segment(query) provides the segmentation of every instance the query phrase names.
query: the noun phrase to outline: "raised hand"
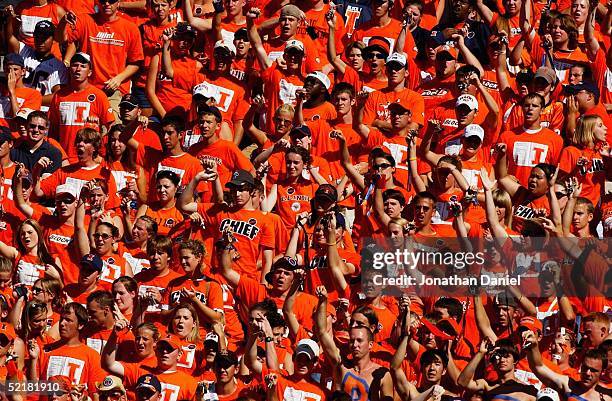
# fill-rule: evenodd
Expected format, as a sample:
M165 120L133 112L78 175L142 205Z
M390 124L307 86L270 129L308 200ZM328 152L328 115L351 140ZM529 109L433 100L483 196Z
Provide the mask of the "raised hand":
M486 190L492 190L496 183L496 180L491 181L489 177L489 173L486 168L482 167L480 172L480 176L483 187Z
M259 8L250 8L245 15L247 19L251 19L254 20L258 18L260 16L261 12Z
M319 299L319 301L327 300L328 296L328 294L327 290L325 286L318 286L315 291L316 294Z

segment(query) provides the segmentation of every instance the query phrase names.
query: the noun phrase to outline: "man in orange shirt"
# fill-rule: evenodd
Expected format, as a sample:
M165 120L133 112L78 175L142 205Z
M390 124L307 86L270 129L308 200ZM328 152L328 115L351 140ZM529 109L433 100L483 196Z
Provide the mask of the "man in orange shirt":
M130 78L138 72L139 64L143 61L144 57L140 33L136 24L118 15L119 5L119 0L101 0L97 14L91 15L82 15L76 16L70 9L61 20L58 27L61 42L80 42L81 51L91 55L93 71L92 78L92 84L101 89L108 95L114 111L118 113L118 106L122 95L129 92L131 83ZM70 30L66 29L68 25L72 26Z
M507 144L507 152L510 156L508 164L508 173L515 176L523 187L527 187L532 168L539 163L557 164L563 147L563 139L558 135L549 129L541 126L540 119L541 112L544 106L544 98L536 93L531 93L523 98L521 107L524 121L521 127L502 133L499 142Z
M95 383L101 380L105 375L101 367L100 355L95 351L80 341L80 332L88 321L86 308L74 301L65 305L62 310L59 325L60 340L41 349L36 341L29 342L28 347L30 362L27 375L30 380L45 380L53 376L60 375L69 377L73 384L85 384L89 394L95 393L96 389Z
M226 230L231 230L236 236L237 241L234 245L241 257L236 261L236 268L239 273L256 279L266 274L271 269L275 245L273 227L265 223L270 221L260 209L254 209L255 179L247 170L235 170L230 180L225 186L230 190L230 198L229 205L221 204L202 203L190 201L196 186L204 178L201 173L188 184L179 201L179 207L186 213L198 212L202 217L205 225L212 231L212 235L215 240L219 239ZM215 191L220 191L220 186L215 181ZM263 258L261 266L258 262ZM214 195L218 198L220 194Z
M387 131L391 130L390 112L388 109L389 104L402 100L410 114L412 118L408 129L418 129L424 126L424 102L422 96L406 87L408 60L405 54L401 53L393 53L386 59L386 68L388 79L388 84L386 88L381 90L370 93L365 103L363 114L363 122L371 127Z
M608 144L612 144L612 122L605 107L600 101L600 91L596 84L587 80L576 85L569 85L565 87L565 91L568 96L568 112L566 120L566 133L570 134L574 132L576 127L576 121L579 116L593 115L597 115L602 119L608 130L607 137Z
M90 319L88 323L81 334L81 337L89 347L101 354L105 343L107 342L115 324L114 312L114 301L113 296L109 291L97 290L87 296L87 312Z
M26 87L23 82L24 77L26 72L24 59L21 55L14 53L10 53L5 56L4 63L4 72L7 78L7 83L0 86L0 125L9 127L9 120L17 115L20 110L27 109L40 110L42 103L42 95L38 90Z
M168 116L161 119L161 133L159 137L163 147L162 152L139 142L135 137L137 132L147 130L148 120L144 117L132 121L128 127L121 133L121 139L135 155L136 164L143 166L149 177L148 184L149 189L148 198L151 200L155 198L155 178L160 170L168 170L177 174L180 179L180 187L182 188L189 183L202 168L200 162L193 156L183 151L181 145L185 129L182 119L176 116Z
M109 198L106 205L106 210L117 208L120 203L117 191L116 183L112 174L107 168L96 162L98 156L98 152L101 147L101 137L100 133L90 128L87 128L79 130L73 143L76 150L77 158L77 162L61 168L57 170L51 175L39 180L40 174L39 166L43 167L40 161L33 170L33 176L36 182L34 191L37 196L43 198L50 198L55 195L57 186L61 184L67 184L73 186L78 194L86 183L94 179L100 179L107 182Z
M244 131L242 125L242 121L249 107L245 97L245 93L244 84L231 75L231 69L232 63L236 55L236 48L232 42L220 40L215 43L214 48L215 69L206 74L203 83L207 83L212 95L215 99L219 99L215 106L225 115L233 134L233 138L224 138L227 139L232 139L236 145L240 143Z
M68 86L54 93L49 108L49 135L58 140L70 158L77 156L74 141L77 132L90 123L109 127L115 120L109 102L105 93L88 82L92 72L92 66L91 57L85 53L77 53L72 57L70 65L70 82Z
M240 150L234 142L219 138L219 127L222 121L222 116L220 110L214 106L200 106L197 111L198 115L198 125L201 135L200 142L194 145L190 149L190 153L200 160L212 160L217 166L217 172L222 186L229 181L233 171L241 169L247 170L252 174L256 173L252 164ZM207 183L198 187L198 192L203 192L201 201L206 202L212 202L213 191L211 185Z

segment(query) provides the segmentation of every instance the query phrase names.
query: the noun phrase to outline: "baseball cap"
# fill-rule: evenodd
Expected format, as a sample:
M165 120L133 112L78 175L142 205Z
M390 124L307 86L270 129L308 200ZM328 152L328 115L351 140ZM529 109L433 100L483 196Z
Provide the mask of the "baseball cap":
M7 65L17 65L21 67L24 67L24 60L22 56L16 53L10 53L5 56L4 60L4 64Z
M214 46L214 50L221 48L228 50L231 54L233 56L237 55L236 54L236 48L234 44L223 40L220 40L216 42Z
M543 329L543 325L541 321L535 317L531 316L526 316L521 319L519 323L519 329L522 327L532 331L535 333L539 332L542 333Z
M218 353L216 354L214 362L215 366L223 367L225 368L237 365L238 363L238 359L234 352L228 351L229 352L222 354L223 353Z
M195 30L190 24L186 23L179 23L178 25L177 23L175 34L174 32L174 37L186 37L186 36L195 38L196 34Z
M538 401L560 401L560 398L558 393L552 389L550 388L544 388L540 390L539 390L537 394L536 399Z
M205 114L212 114L216 117L217 121L221 121L222 120L222 116L221 112L218 108L214 106L210 106L205 104L198 107L197 112L198 115Z
M446 45L441 45L443 46L439 46L436 50L436 58L440 57L441 55L445 55L445 54L449 55L452 60L456 60L458 56L458 52L456 48Z
M474 136L478 137L482 142L484 139L484 131L482 127L476 124L469 124L464 128L464 132L463 137L466 137L465 138Z
M318 199L325 198L336 203L338 198L338 194L336 188L330 184L321 184L316 190L314 195L314 199Z
M557 81L557 77L555 72L552 68L546 67L539 67L535 74L534 79L541 78L545 79L549 84L553 84Z
M124 105L124 104L128 106L137 107L139 106L138 103L135 98L132 94L125 94L121 99L119 106Z
M80 264L81 266L85 265L89 266L95 270L99 272L102 271L103 267L103 262L101 258L96 254L89 253L89 254L84 255L81 259Z
M173 334L169 333L164 337L160 338L157 343L164 342L170 345L173 349L177 349L181 347L181 345L179 339Z
M138 390L142 388L146 388L151 389L157 392L161 392L162 388L160 382L156 376L152 374L146 374L139 377L136 383L135 390Z
M35 26L33 33L34 37L48 38L49 37L54 36L56 27L51 21L47 20L40 20Z
M219 342L219 338L218 335L213 332L208 332L205 337L204 342L212 342L217 343Z
M294 48L302 52L303 54L304 50L304 45L301 41L297 40L290 40L288 41L287 41L284 49L287 50Z
M192 93L193 97L199 96L203 97L207 99L214 99L216 103L220 103L220 95L219 91L214 90L214 88L207 82L202 82L194 87Z
M307 355L310 360L316 360L318 357L320 352L320 348L314 340L310 339L303 339L298 342L295 352L296 356L303 354Z
M583 90L592 93L598 100L600 95L600 91L598 87L594 82L590 81L584 81L578 84L570 85L565 86L565 92L570 95L573 95Z
M374 36L372 37L371 37L366 48L364 48L364 52L367 52L376 49L380 50L386 54L388 55L390 52L390 45L389 41L385 38L380 36Z
M21 108L15 116L15 118L21 118L27 120L28 117L30 113L34 111L34 109L28 108Z
M407 65L407 59L405 55L400 53L394 52L386 59L386 64L397 63L404 67Z
M293 128L289 133L290 137L294 137L301 138L305 136L311 136L312 134L308 126L306 125L298 125Z
M461 94L457 99L456 103L456 107L458 107L462 105L466 105L472 110L478 110L478 100L473 95L467 94Z
M241 39L248 40L248 32L246 28L239 28L234 34L234 40Z
M406 98L400 98L395 102L390 103L387 107L390 112L393 109L402 109L405 111L409 111L412 106Z
M62 184L56 187L56 197L59 197L60 194L68 194L74 197L74 198L78 198L78 195L77 190L74 185L68 184Z
M116 389L120 390L123 394L127 393L121 379L119 377L112 375L107 375L101 383L96 383L96 388L100 391L110 391Z
M298 7L292 4L288 4L281 8L280 13L280 17L283 18L281 17L291 16L300 19L304 18L304 12Z
M320 71L313 71L306 76L306 80L310 77L314 78L320 81L324 87L328 90L330 89L331 83L329 79L325 74Z
M494 300L494 304L500 306L504 306L517 307L517 303L516 299L505 291L502 291L495 296Z
M71 62L72 63L76 62L85 63L91 64L91 56L86 53L82 52L79 52L72 56L70 63Z
M285 269L283 270L293 271L298 268L297 261L295 258L284 256L273 263L269 272L265 275L265 279L268 283L272 283L272 276L273 272L279 269Z
M255 186L255 182L254 178L251 173L243 169L239 169L234 171L230 181L226 183L225 187L236 186L241 186L245 184L250 184L248 185Z

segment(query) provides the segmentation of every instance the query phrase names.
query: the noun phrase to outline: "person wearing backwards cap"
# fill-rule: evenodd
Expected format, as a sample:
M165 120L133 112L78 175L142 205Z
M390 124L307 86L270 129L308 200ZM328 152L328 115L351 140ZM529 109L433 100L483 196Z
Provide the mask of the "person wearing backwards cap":
M191 90L199 81L201 77L202 64L191 56L191 50L195 44L196 30L186 23L179 23L175 29L165 30L162 36L162 51L151 58L145 88L146 93L153 109L154 114L162 118L167 115L186 116L191 104Z
M217 41L214 45L214 70L207 71L202 82L207 84L212 96L219 100L214 104L222 113L226 122L230 127L231 137L220 136L224 139L232 141L238 145L241 141L244 133L242 122L245 116L249 106L246 99L244 84L232 76L231 69L237 51L235 45L227 39Z
M130 91L131 77L138 72L140 64L144 58L140 34L136 24L118 15L119 7L119 1L102 3L96 13L92 15L86 14L77 15L69 9L59 23L58 28L61 43L70 43L79 42L81 51L91 55L92 67L92 84L107 94L115 112L118 112L118 104L122 95Z
M336 117L336 113L332 104L328 100L331 83L327 75L320 71L315 71L308 74L305 78L303 88L296 91L297 110L301 108L303 116L303 122L307 123L312 121L332 119Z
M138 394L139 389L146 388L151 390L161 391L162 395L160 401L180 401L193 400L196 394L197 384L195 378L180 370L176 367L183 352L181 348L181 341L173 334L169 334L159 339L156 344L155 351L157 362L155 366L132 364L121 365L121 369L119 369L113 373L123 376L123 381L126 387L133 390ZM147 379L142 379L144 375L151 376L146 384ZM153 378L159 381L159 390Z
M237 241L233 244L240 254L240 258L235 262L237 272L244 276L252 277L258 279L269 270L272 265L273 251L275 244L273 228L268 224L263 224L268 220L261 210L255 209L253 205L255 193L255 179L249 171L240 169L233 172L230 180L224 186L229 189L229 204L221 204L192 201L194 190L199 181L204 180L202 173L192 180L181 195L178 205L183 212L188 213L198 212L202 217L204 223L208 229L213 231L213 239L216 240L222 237L227 230L233 231ZM263 265L258 268L258 261L263 257ZM220 191L220 185L216 184L216 191ZM217 193L217 197L224 195Z
M278 368L278 362L275 347L269 347L271 351L266 354L266 366L253 357L253 351L247 357L250 364L249 368L262 375L267 385L266 390L268 393L268 400L281 401L286 399L284 394L295 394L296 399L300 399L325 400L328 393L321 383L315 382L311 376L315 371L319 362L320 348L316 341L308 338L299 340L293 353L294 373L290 375L283 374ZM254 349L256 346L256 341L252 341Z
M67 86L54 93L49 106L49 136L58 140L62 147L71 158L77 157L77 151L74 145L77 132L91 123L98 131L101 126L109 127L116 120L107 97L103 91L90 84L89 80L92 73L91 55L81 52L74 55L71 60L69 69L70 75L70 80ZM82 107L83 103L87 103L89 107Z
M4 72L7 78L7 82L0 84L0 125L9 126L9 121L18 114L20 110L27 109L40 110L42 103L42 97L40 92L32 88L26 87L23 81L26 72L24 60L22 56L16 53L8 53L4 59Z
M42 105L45 111L49 105L53 94L59 90L61 85L67 84L69 79L67 67L62 61L55 57L53 50L54 46L55 25L50 21L46 20L40 20L35 26L33 33L34 41L32 46L22 45L16 37L11 34L7 39L9 52L17 53L23 57L26 70L24 81L25 85L31 88L36 89L42 94Z

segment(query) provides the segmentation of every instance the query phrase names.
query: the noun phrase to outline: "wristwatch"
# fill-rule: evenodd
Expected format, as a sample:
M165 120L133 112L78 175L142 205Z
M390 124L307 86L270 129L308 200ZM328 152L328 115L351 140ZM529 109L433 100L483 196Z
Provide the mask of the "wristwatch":
M271 337L267 336L266 338L265 336L265 342L268 343L272 342L273 341L273 337Z

